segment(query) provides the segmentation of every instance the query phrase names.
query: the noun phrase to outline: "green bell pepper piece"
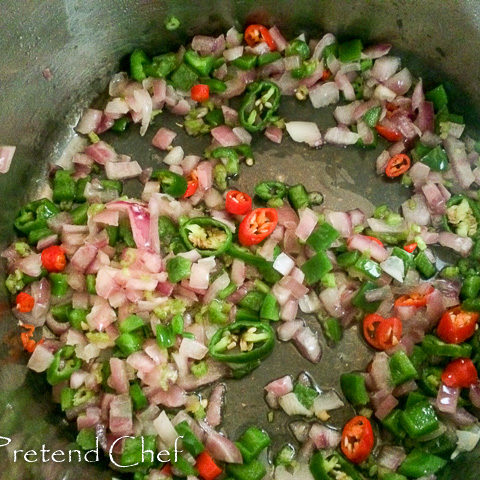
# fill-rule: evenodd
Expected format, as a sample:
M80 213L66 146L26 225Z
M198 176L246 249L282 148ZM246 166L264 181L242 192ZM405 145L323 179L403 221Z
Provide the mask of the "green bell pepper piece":
M221 159L224 161L224 165L226 172L227 176L236 176L239 172L239 157L237 151L232 147L218 147L211 152L211 157L217 159Z
M406 434L404 429L402 427L401 423L402 411L398 409L393 409L387 416L381 420L382 425L391 433L395 436L399 438L404 438Z
M157 342L160 347L165 349L169 348L174 345L176 337L172 330L170 326L163 325L159 324L156 328L156 336Z
M240 307L245 308L251 310L255 312L259 312L262 306L266 296L264 293L257 291L250 291L242 298L238 304Z
M76 443L84 450L92 450L96 448L96 443L97 441L95 428L85 428L80 430L76 438Z
M378 263L374 261L369 258L361 255L354 265L354 269L362 274L366 277L372 280L376 280L376 279L380 278L382 272L380 267Z
M420 161L430 167L431 170L436 171L444 171L448 170L449 166L448 156L445 151L441 146L437 146L429 151L429 152L420 159Z
M280 52L268 52L257 57L257 66L260 67L274 62L282 58Z
M363 478L353 465L337 452L333 452L332 454L327 456L325 453L320 452L316 452L312 457L310 461L310 470L315 480L335 480L344 477L353 480L363 480Z
M242 70L250 70L254 68L255 68L257 61L257 56L252 54L245 54L240 57L239 57L232 61L232 64L238 68Z
M176 432L182 437L182 443L185 448L193 457L197 457L201 453L203 452L205 448L201 441L197 437L193 432L186 421L183 421L178 424L175 427Z
M121 133L125 132L130 122L130 120L126 117L121 117L116 120L110 130L117 133Z
M265 201L275 198L284 198L287 194L287 186L283 182L273 181L264 181L259 183L255 187L255 194L261 199Z
M337 343L341 340L343 335L343 331L340 323L338 319L331 317L325 320L322 325L323 325L324 332L327 338L333 342L333 343Z
M260 311L260 318L263 319L273 321L278 321L280 318L280 310L279 305L274 295L269 293L266 294L262 305Z
M399 350L392 355L389 360L389 365L391 377L393 384L397 386L412 379L417 378L418 374L415 368L406 354L403 350Z
M421 275L423 277L428 279L435 275L437 271L435 265L430 261L425 252L420 252L415 256L414 260L415 266L418 271Z
M147 76L145 72L145 67L151 64L151 62L149 58L143 50L139 49L135 49L130 56L130 74L131 78L138 82L142 82Z
M447 463L447 461L435 455L427 453L421 450L417 449L410 452L400 466L398 472L410 478L417 478L434 474L443 468Z
M220 126L218 125L223 125L225 122L224 116L222 110L218 108L215 108L207 113L204 118L204 119L207 123L213 127ZM210 91L214 92L213 91L212 88L210 86Z
M184 279L189 277L192 263L189 259L179 256L175 256L175 257L168 259L166 264L166 268L168 275L169 281L172 283L177 283Z
M367 301L365 295L367 291L375 289L379 287L373 282L368 281L363 283L361 287L355 295L352 300L352 305L356 307L361 309L367 313L372 313L376 312L381 302L379 301L371 302Z
M478 297L480 290L480 275L470 275L464 279L460 293L461 299L472 299Z
M296 39L291 42L287 46L285 50L285 55L288 56L298 55L301 59L306 60L310 55L310 49L308 45L304 40Z
M71 172L64 170L57 170L54 177L53 184L53 201L57 203L64 201L67 202L73 201L75 199L76 187L75 182L71 176Z
M336 241L339 236L339 232L328 223L324 222L318 226L314 232L309 236L306 242L311 248L317 252L326 250Z
M365 405L369 404L369 396L365 384L365 378L361 375L357 373L345 373L340 376L340 383L342 391L348 401L354 406Z
M177 89L183 91L189 91L194 86L198 79L198 75L189 67L184 63L183 63L172 73L170 78L173 86Z
M47 371L47 380L50 385L54 386L70 378L74 371L79 370L83 362L75 356L75 347L67 345L63 347L55 353L53 360Z
M232 477L236 480L262 480L266 473L266 469L264 465L257 460L253 460L251 463L239 464L227 464L226 470L228 475Z
M363 45L360 39L356 39L342 43L338 46L338 50L339 60L343 63L349 63L361 60L360 59L363 48Z
M27 235L32 231L47 228L47 220L60 212L60 210L54 203L47 199L41 199L29 203L21 208L14 222L15 228L20 232Z
M64 296L67 292L69 288L68 282L68 278L67 274L59 273L49 273L49 277L51 288L51 294L56 297L60 297Z
M429 396L436 397L438 392L439 387L441 383L441 376L443 372L442 368L434 366L426 366L421 373L419 384L422 390Z
M143 338L138 334L131 332L129 333L122 333L115 341L116 346L118 347L123 354L127 356L141 349L143 344Z
M332 270L333 266L325 252L320 251L316 255L312 257L304 263L301 267L301 269L305 275L305 282L307 285L311 285L320 281L325 274Z
M208 86L210 93L223 93L227 88L226 83L220 80L213 78L204 77L200 79L200 83ZM212 123L208 119L209 115L213 111L222 113L221 109L216 109L208 113L205 117L208 123ZM223 119L223 112L220 117Z
M187 180L183 176L165 169L153 171L151 178L159 181L161 187L161 191L175 198L181 198L185 193L187 189Z
M145 326L145 321L139 315L131 314L123 320L121 322L119 325L119 329L120 333L130 333L140 329Z
M314 59L308 60L303 61L301 66L290 71L291 77L297 79L301 79L309 77L314 73L318 66L318 60Z
M86 289L89 294L95 295L96 293L96 276L93 274L87 274L86 277Z
M296 396L299 401L305 408L310 409L313 405L315 399L320 394L314 389L305 385L298 383L296 383L294 387L293 392Z
M448 105L448 97L444 86L441 84L429 91L425 95L426 100L430 101L433 103L436 110L439 111Z
M289 201L293 208L297 210L304 208L309 206L309 199L308 194L305 188L302 184L298 184L293 186L288 189L288 197Z
M205 56L201 56L196 52L192 50L187 50L184 55L183 59L185 63L189 66L199 75L203 77L208 77L213 68L215 60L213 56L209 55Z
M257 427L251 426L241 436L235 444L240 451L245 462L249 463L258 458L258 457L263 450L271 444L271 440L267 433Z
M135 382L130 385L129 390L130 397L131 397L134 410L142 410L148 406L148 400L143 392L142 388L138 382Z
M425 352L429 355L438 356L443 356L456 358L465 357L470 357L471 355L472 349L471 345L467 343L459 344L449 344L444 342L437 337L428 333L424 338L422 342L422 347Z
M158 78L166 78L170 73L174 71L177 66L178 62L176 53L170 52L157 56L153 57L151 64L145 65L144 70L147 76Z
M73 224L78 225L85 225L87 224L88 216L88 211L89 205L86 203L72 209L70 213L72 218Z
M362 117L364 121L370 128L374 128L377 124L379 120L382 109L382 108L383 107L379 106L378 107L374 107L368 110Z
M407 408L402 412L401 421L401 425L410 438L414 439L428 434L436 430L439 425L438 419L434 410L430 403L421 401Z

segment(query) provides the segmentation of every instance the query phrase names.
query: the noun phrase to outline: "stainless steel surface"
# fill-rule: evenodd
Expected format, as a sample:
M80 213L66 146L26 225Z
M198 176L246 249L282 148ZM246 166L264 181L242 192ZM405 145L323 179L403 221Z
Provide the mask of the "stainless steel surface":
M4 246L14 237L11 225L16 211L27 196L41 184L48 162L57 160L70 139L80 111L105 89L110 74L118 70L121 58L138 45L151 52L164 51L183 42L193 34L223 31L233 24L241 27L247 21L258 20L279 25L288 34L304 31L312 37L328 30L345 37L361 36L366 42L391 41L415 73L430 83L441 78L449 80L456 88L453 97L456 109L465 113L468 122L477 127L480 108L480 62L477 55L480 44L480 3L476 0L461 1L453 0L328 0L206 1L184 2L120 0L37 0L33 2L9 2L5 0L1 4L0 27L0 144L13 144L18 146L11 172L0 177L0 246ZM75 437L50 401L50 392L38 376L26 373L24 357L13 353L10 334L15 323L9 312L2 280L0 306L0 334L4 341L0 351L0 436L14 438L8 450L0 447L1 479L113 478L103 464L87 465L13 462L13 448L37 448L43 443L51 450L64 446ZM286 140L280 149L261 138L254 144L258 162L251 170L244 167L239 185L249 187L259 178L270 178L280 173L290 182L304 182L308 187L321 190L331 205L372 207L363 197L372 202L387 201L393 207L407 194L397 183L387 185L374 175L373 159L376 152L329 148L313 151ZM291 345L277 345L273 355L250 378L229 384L225 425L227 432L235 434L248 423L263 425L276 435L277 444L288 439L285 418L278 414L273 425L268 425L262 389L267 380L286 373L297 374L306 368L323 387L335 387L341 369L363 368L368 358L355 330L350 330L341 344L334 350L326 349L321 364L314 366L302 360ZM119 152L132 154L143 166L157 161L149 142L153 128L142 141L135 128L126 138L111 138ZM332 123L331 112L314 110L289 98L281 108L289 119L312 118L324 127ZM168 33L163 26L165 16L175 14L181 21L180 30ZM461 477L474 479L479 458L475 457L461 467L472 470ZM186 151L202 152L202 143L185 138ZM41 74L48 67L54 77L48 82ZM312 327L320 331L318 323L312 321ZM450 473L444 478L458 478ZM161 116L156 125L165 122Z

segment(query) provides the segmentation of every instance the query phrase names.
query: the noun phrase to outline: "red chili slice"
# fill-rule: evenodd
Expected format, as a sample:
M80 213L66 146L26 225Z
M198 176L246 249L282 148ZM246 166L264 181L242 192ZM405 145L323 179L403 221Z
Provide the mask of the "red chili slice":
M263 42L267 43L268 47L272 51L276 50L276 44L267 28L262 25L254 24L247 27L244 33L244 37L247 44L251 47L253 47L259 43Z
M478 381L478 373L474 364L469 358L458 358L448 364L442 374L441 378L443 383L449 387L458 388L469 388L470 386Z
M437 336L445 342L455 344L461 343L473 336L479 316L478 312L468 312L463 310L459 305L446 311L441 318L437 328Z
M16 300L16 306L19 312L26 313L31 312L34 306L35 302L33 297L27 293L25 292L21 292L17 295Z
M272 208L258 208L253 210L244 218L240 224L238 234L239 242L245 246L249 246L258 244L270 235L276 227L278 220L278 214L276 210Z
M388 177L393 178L397 177L403 174L408 171L411 165L411 160L407 155L403 154L397 154L390 158L385 169L385 173Z
M372 427L370 421L365 416L356 416L346 423L342 431L341 448L344 455L352 462L358 464L367 459L373 449L374 443L374 436Z
M248 213L252 208L252 198L246 193L240 191L232 190L226 194L225 209L230 213L236 215L244 215Z
M402 140L403 138L402 134L396 130L394 130L379 124L378 123L375 127L379 135L380 135L386 139L391 142L394 142Z
M195 170L193 170L190 174L187 180L187 189L184 195L183 194L183 198L188 198L190 197L197 191L198 187L198 178Z
M64 251L60 246L50 246L42 251L41 256L42 264L48 272L59 272L63 271L66 265L66 259Z
M208 100L209 98L209 87L208 85L200 84L196 84L198 85L194 85L191 89L191 96L192 100L199 102L204 102Z
M398 344L402 333L402 323L400 319L396 317L385 318L377 314L370 314L365 316L363 323L363 331L366 341L373 347L379 350L386 350Z
M394 304L398 307L399 306L407 306L422 307L427 304L427 299L434 289L431 285L426 292L422 293L414 292L408 295L403 295L396 300Z

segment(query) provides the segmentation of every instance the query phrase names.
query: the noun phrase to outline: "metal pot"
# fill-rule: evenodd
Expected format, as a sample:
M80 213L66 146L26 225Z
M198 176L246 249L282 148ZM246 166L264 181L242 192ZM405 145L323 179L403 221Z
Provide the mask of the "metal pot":
M477 113L480 109L480 62L477 55L480 44L480 3L475 0L391 0L322 0L206 1L186 2L139 0L38 0L34 2L3 2L0 18L0 113L0 143L18 145L11 172L0 177L0 248L13 239L12 222L17 210L28 195L42 187L48 163L56 161L74 134L73 130L82 109L88 105L105 89L110 75L119 69L121 59L135 47L142 47L153 53L180 45L194 34L224 31L232 25L240 27L253 20L277 25L289 36L302 31L313 37L330 30L342 37L361 37L365 42L390 41L413 72L429 84L441 79L454 84L453 104L472 127L479 127ZM51 458L52 450L68 451L68 443L74 439L74 433L51 402L51 393L40 377L26 372L25 358L12 347L12 335L18 335L3 286L4 274L0 278L0 333L4 341L0 350L0 436L13 440L8 447L0 447L1 478L69 479L74 478L113 478L105 462L79 463L76 456ZM394 207L406 193L398 186L387 186L375 176L372 161L376 152L362 153L331 148L313 151L288 143L279 151L260 138L256 146L258 164L243 174L239 185L245 187L260 176L267 178L281 172L289 182L304 182L308 187L325 192L327 202L341 207L353 205L369 210L375 202L386 201ZM327 350L319 366L306 365L290 345L276 348L274 355L248 379L230 384L225 424L226 431L234 435L251 422L266 427L275 434L275 444L290 440L284 418L270 426L266 418L267 408L263 401L262 388L267 379L287 373L296 374L305 369L310 371L321 386L338 387L338 374L345 369L364 368L369 353L359 344L357 332L351 329L337 351ZM145 165L153 161L148 145L135 134L115 143L119 151L132 154ZM297 108L295 101L286 100L283 113L293 119L313 117L322 127L331 124L331 112ZM477 453L451 467L443 478L477 478L479 462ZM182 23L178 30L169 33L163 26L167 15L175 15ZM35 462L27 463L20 452L14 462L14 448L39 452ZM201 151L198 142L181 138L192 151ZM42 462L40 446L50 450L48 462ZM0 437L0 445L8 442ZM253 381L257 390L250 389Z

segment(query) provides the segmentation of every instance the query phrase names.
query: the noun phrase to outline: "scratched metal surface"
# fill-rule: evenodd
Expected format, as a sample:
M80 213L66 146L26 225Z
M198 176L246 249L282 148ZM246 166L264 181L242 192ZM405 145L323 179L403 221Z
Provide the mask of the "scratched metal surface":
M0 247L12 240L12 220L21 202L42 185L47 163L57 160L74 134L72 129L82 108L91 103L106 87L109 75L118 70L120 60L136 46L146 47L151 53L177 46L195 33L223 31L234 23L239 27L248 19L277 24L294 34L302 31L318 36L321 31L333 31L345 36L361 36L365 41L388 40L395 44L413 72L431 81L446 79L456 86L453 103L478 127L480 64L477 53L480 42L480 5L477 0L464 1L412 0L385 2L381 0L301 0L293 2L283 0L247 1L200 1L194 2L134 0L39 0L35 2L2 2L0 21L0 143L18 145L12 170L0 179ZM12 462L14 448L39 450L42 444L51 450L67 448L75 433L51 403L49 389L40 377L26 371L25 360L12 339L16 336L15 322L10 314L3 285L0 281L0 433L14 440L8 448L0 448L0 479L64 480L81 478L112 479L105 462L92 464L64 464ZM304 183L309 189L322 191L327 205L338 209L359 207L369 212L374 204L386 202L395 208L408 193L396 183L387 183L375 176L373 160L378 152L327 147L314 151L285 139L280 148L260 137L254 144L257 163L251 168L243 167L238 186L249 190L259 180L282 176L287 183ZM267 407L263 399L263 387L267 381L287 373L294 375L307 370L321 388L338 388L339 372L363 368L370 357L354 327L335 349L325 348L321 363L313 365L302 359L291 344L277 344L272 355L249 377L239 381L229 381L224 426L226 432L235 437L245 426L253 423L267 428L273 435L276 446L290 440L287 416L276 412L273 424L267 421ZM137 127L123 137L107 136L121 153L130 154L144 166L158 164L159 154L150 147L150 140L159 125L173 125L175 120L165 115L158 118L143 140L139 138ZM288 119L308 119L316 121L321 129L334 124L330 110L315 110L292 99L282 101L281 113ZM444 475L444 479L462 478L466 480L478 478L478 453L474 453L465 461L456 462ZM183 144L187 153L201 153L207 143L180 135L177 144ZM177 32L166 32L161 23L167 14L175 14L183 23ZM332 415L330 424L339 426L350 411L346 409ZM42 76L42 70L49 67L54 77L48 83ZM306 318L311 327L322 335L316 319ZM133 194L138 190L132 181L126 190Z

